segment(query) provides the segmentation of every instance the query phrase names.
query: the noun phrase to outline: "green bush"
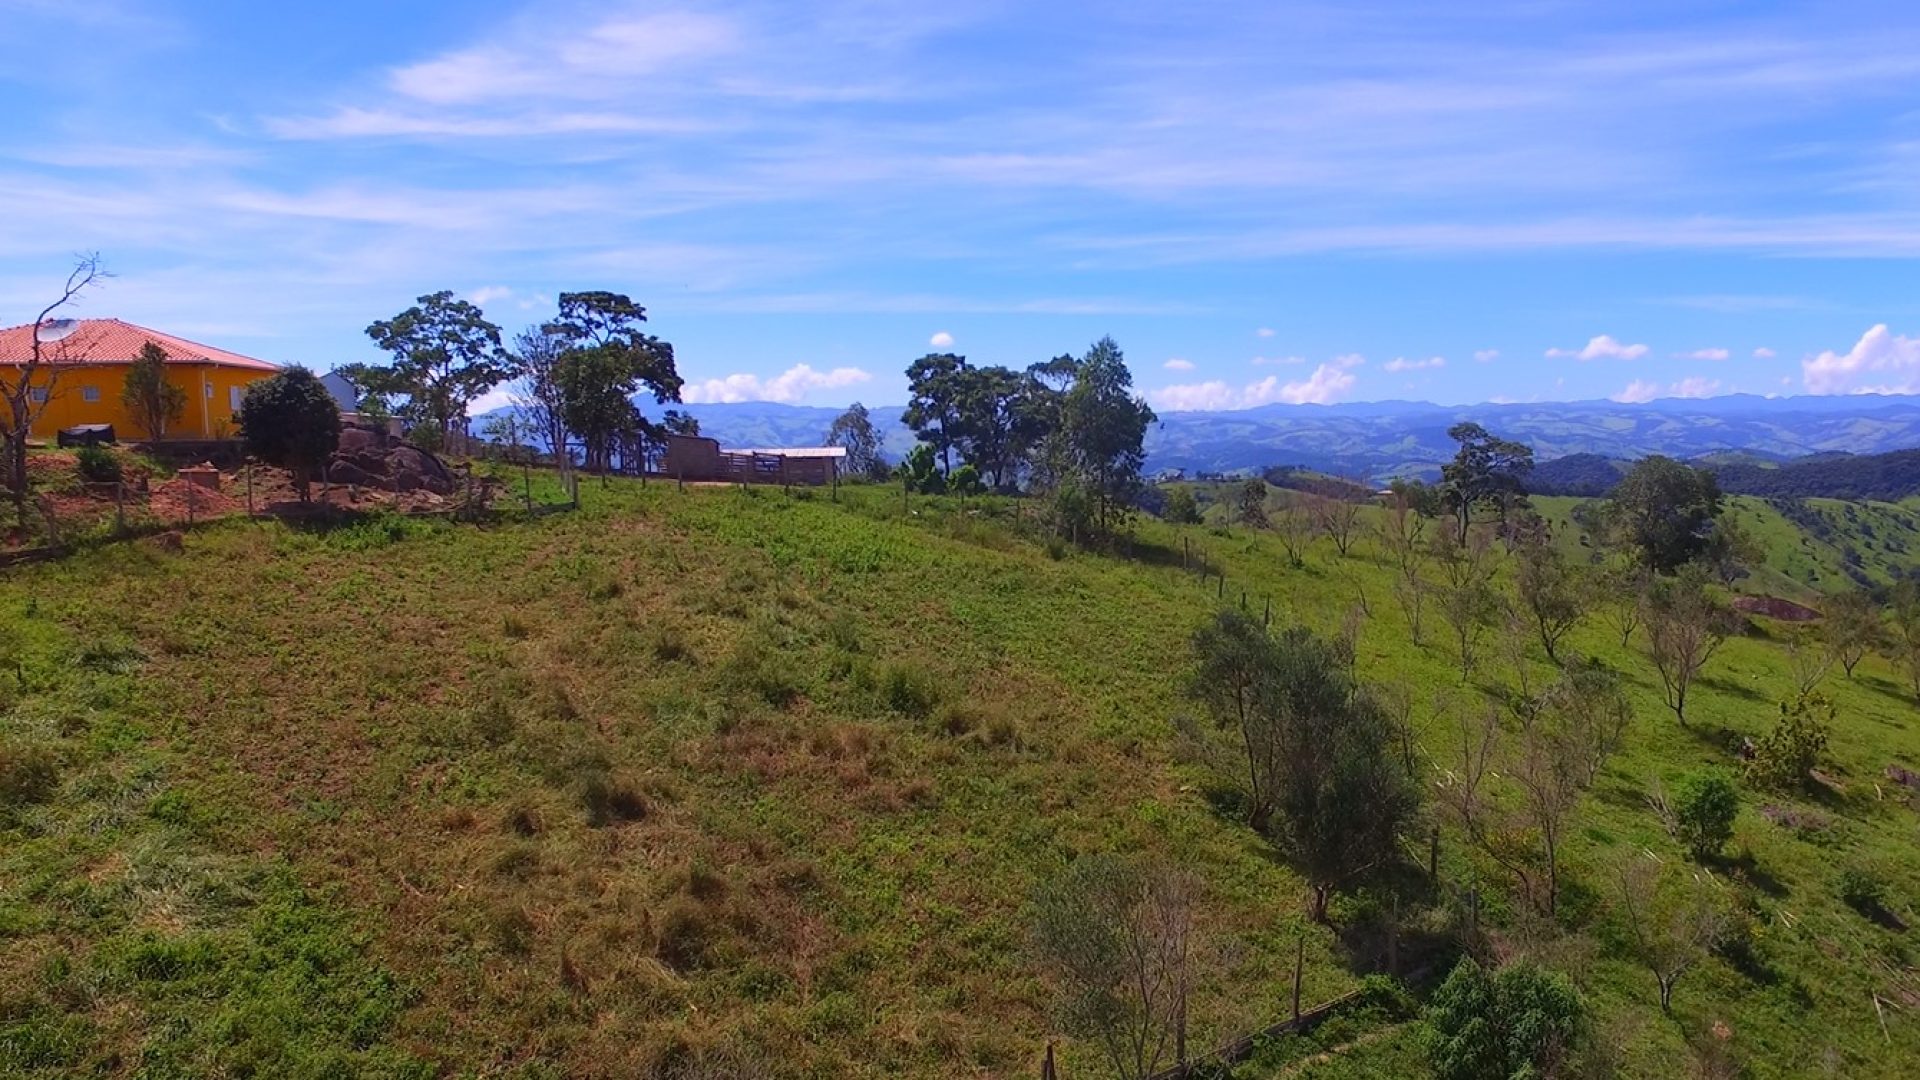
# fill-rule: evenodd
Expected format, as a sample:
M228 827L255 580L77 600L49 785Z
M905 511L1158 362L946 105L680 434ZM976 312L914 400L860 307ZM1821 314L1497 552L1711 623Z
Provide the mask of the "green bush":
M1515 964L1490 975L1470 957L1462 959L1432 998L1427 1011L1429 1059L1438 1080L1480 1080L1494 1078L1557 1076L1586 1030L1586 1005L1566 975L1526 964Z
M1739 805L1739 797L1731 781L1717 771L1690 776L1681 783L1674 805L1676 823L1680 840L1697 859L1705 860L1717 856L1731 836Z
M941 690L938 681L928 670L916 663L907 661L885 663L879 672L878 687L882 699L889 709L904 716L919 718L930 715L941 699Z
M1855 865L1844 869L1839 877L1838 892L1844 902L1858 911L1871 915L1885 909L1887 891L1884 882L1870 870Z
M1830 738L1837 710L1830 700L1817 692L1809 692L1780 705L1780 717L1773 729L1758 740L1746 765L1747 778L1758 786L1786 789L1803 785L1808 781Z
M117 483L123 479L122 464L112 451L100 446L87 445L79 448L76 453L77 470L83 479L92 483Z

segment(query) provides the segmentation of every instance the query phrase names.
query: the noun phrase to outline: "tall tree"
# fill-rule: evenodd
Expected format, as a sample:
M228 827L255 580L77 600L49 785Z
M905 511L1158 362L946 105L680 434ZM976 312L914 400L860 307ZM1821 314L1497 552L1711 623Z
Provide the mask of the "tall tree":
M1255 477L1242 482L1236 494L1235 503L1235 518L1239 523L1255 529L1265 529L1269 523L1266 505L1270 493L1265 480Z
M1828 601L1820 632L1823 643L1830 657L1841 664L1848 679L1852 679L1858 663L1881 642L1884 630L1880 613L1871 595L1860 589L1854 589L1833 597Z
M1681 565L1708 555L1713 544L1715 523L1722 510L1721 492L1711 474L1660 455L1652 455L1635 464L1609 494L1603 519L1618 534L1618 540L1636 552L1643 564L1658 573L1672 573Z
M500 328L485 319L483 311L471 302L456 299L451 291L444 290L419 297L416 304L390 319L369 324L366 334L394 359L388 371L394 384L402 388L408 400L398 411L413 424L432 424L443 440L464 423L470 403L512 374L503 352Z
M16 517L23 526L26 522L29 481L27 469L27 442L32 428L58 394L60 377L67 368L83 359L72 352L49 319L108 276L97 254L80 257L55 299L42 308L32 321L28 353L23 363L8 366L9 373L0 379L0 437L4 438L8 490L13 501Z
M1187 1005L1193 980L1195 883L1191 876L1165 866L1105 855L1084 856L1045 880L1029 904L1028 922L1033 949L1057 982L1058 1014L1068 1032L1097 1042L1117 1078L1135 1080L1153 1075L1170 1053L1176 1064L1184 1064Z
M1649 641L1649 653L1660 679L1665 700L1683 726L1686 722L1685 709L1690 688L1703 668L1737 626L1733 614L1711 594L1705 571L1696 564L1687 564L1674 579L1657 581L1646 598L1644 620Z
M964 357L949 353L933 353L915 360L906 370L909 387L909 400L902 421L914 431L920 440L930 445L940 457L943 472L952 472L952 450L962 434L961 405L965 380L970 369Z
M1195 632L1191 645L1197 663L1186 688L1189 695L1204 706L1215 729L1231 734L1238 764L1215 763L1222 776L1240 787L1250 827L1263 832L1274 810L1278 774L1283 766L1285 739L1281 725L1278 674L1279 659L1273 639L1260 623L1241 611L1226 608ZM1212 741L1189 730L1197 749L1208 750Z
M1512 511L1526 502L1525 480L1533 465L1533 450L1524 444L1497 437L1477 423L1463 422L1452 426L1446 434L1459 445L1454 459L1442 466L1441 498L1446 508L1456 517L1458 535L1464 543L1475 509L1491 509L1502 524L1506 523Z
M1408 620L1411 641L1416 646L1423 645L1423 612L1428 589L1423 573L1431 547L1425 540L1427 524L1438 512L1438 501L1429 487L1416 481L1411 483L1396 479L1390 486L1387 504L1376 526L1376 533L1396 572L1393 591Z
M564 477L571 469L570 435L565 416L565 398L559 379L559 368L568 344L560 334L541 327L530 327L516 335L508 355L514 386L512 400L525 424L546 447Z
M1920 702L1920 577L1906 577L1897 582L1892 592L1891 614L1892 632L1884 637L1890 659L1906 671L1916 700Z
M1061 405L1061 428L1071 467L1094 501L1098 527L1104 532L1110 531L1126 510L1141 484L1144 433L1155 417L1145 401L1133 393L1131 375L1118 344L1109 336L1096 342L1076 367L1073 383Z
M1275 635L1275 696L1284 755L1275 790L1276 813L1265 833L1293 860L1312 890L1311 917L1324 922L1331 891L1392 860L1398 854L1400 833L1419 808L1419 790L1393 756L1395 729L1386 709L1353 675L1351 653L1296 626Z
M566 426L585 443L587 467L605 473L611 466L613 453L620 445L661 439L665 429L646 418L631 401L644 387L658 404L679 401L683 382L676 369L673 345L645 332L646 310L626 295L604 291L560 293L558 317L541 328L564 344L556 369Z
M1440 613L1454 632L1462 680L1470 677L1476 665L1481 641L1500 613L1501 601L1491 584L1496 568L1493 558L1493 542L1487 527L1474 528L1462 538L1448 528L1433 532L1428 546L1432 564L1439 571L1440 581L1434 591Z
M1729 917L1714 880L1685 866L1661 864L1650 855L1631 857L1618 871L1618 913L1626 925L1637 957L1655 975L1662 1012L1670 1012L1673 993L1679 979L1707 955L1708 951L1722 940Z
M1576 565L1568 561L1554 544L1549 530L1543 525L1522 533L1516 552L1518 558L1515 574L1516 594L1549 659L1558 664L1560 643L1586 616L1593 598L1586 574Z
M1003 366L964 368L957 375L955 386L954 440L966 462L973 465L995 489L1005 487L1011 471L1017 467L1020 448L1020 397L1027 381L1019 374Z
M186 391L167 380L165 366L167 357L164 349L152 340L143 344L138 356L130 366L122 388L122 404L131 411L148 439L154 442L163 439L168 425L177 420L183 413L186 401Z
M267 463L289 470L303 503L310 500L310 481L325 465L337 447L341 424L337 403L316 376L304 367L292 366L247 387L237 419L249 453Z
M885 478L888 468L881 450L881 439L871 420L868 410L860 402L855 402L833 422L825 436L825 445L844 447L847 452L847 469L850 474L876 480Z

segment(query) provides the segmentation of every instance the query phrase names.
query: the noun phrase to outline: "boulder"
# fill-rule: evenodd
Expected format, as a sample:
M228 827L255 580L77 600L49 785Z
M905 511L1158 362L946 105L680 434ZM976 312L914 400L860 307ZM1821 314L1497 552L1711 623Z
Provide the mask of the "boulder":
M330 461L327 476L332 483L354 485L396 492L425 491L440 495L452 494L457 485L453 474L440 459L430 453L408 445L381 446L370 441L356 438L348 447L343 430L342 446ZM362 433L378 437L378 433Z

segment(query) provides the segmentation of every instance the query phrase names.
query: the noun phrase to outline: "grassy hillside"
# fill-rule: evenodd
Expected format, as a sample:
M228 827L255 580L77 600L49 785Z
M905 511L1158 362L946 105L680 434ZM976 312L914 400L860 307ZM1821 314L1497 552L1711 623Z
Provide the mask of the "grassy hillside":
M1092 851L1161 852L1201 875L1210 958L1195 1001L1195 1043L1209 1044L1285 1014L1296 936L1306 935L1309 1003L1352 989L1365 943L1304 921L1306 887L1259 839L1211 804L1204 775L1179 760L1172 731L1190 632L1219 602L1178 567L1183 540L1226 571L1226 592L1330 631L1362 600L1361 673L1412 688L1422 716L1478 700L1443 647L1413 648L1371 547L1338 561L1326 544L1291 571L1272 536L1144 522L1132 559L1070 552L1020 538L1004 505L920 501L903 517L897 492L693 491L586 485L583 512L478 528L382 519L325 533L243 521L187 535L182 552L145 544L102 549L0 579L0 1073L11 1075L669 1075L878 1076L1032 1075L1051 1031L1047 988L1023 950L1023 898L1069 856ZM1717 1021L1754 1076L1899 1076L1920 1053L1920 1012L1906 932L1868 922L1836 897L1839 869L1866 864L1889 883L1901 919L1920 886L1915 810L1875 784L1890 761L1920 767L1916 709L1878 658L1829 687L1842 709L1830 770L1840 787L1819 805L1767 795L1742 812L1728 884L1753 909L1759 960L1743 971L1715 958L1681 982L1673 1018L1660 1015L1652 977L1628 959L1605 895L1608 865L1639 848L1679 858L1641 798L1649 780L1729 761L1732 740L1761 731L1789 687L1776 643L1737 639L1713 663L1685 731L1663 710L1644 659L1592 627L1576 643L1627 671L1638 714L1627 745L1585 804L1567 855L1572 885L1558 932L1521 931L1494 872L1448 837L1442 877L1490 889L1490 918L1577 976L1627 1076L1670 1076ZM1296 1075L1404 1075L1418 1067L1417 1026L1387 1028ZM1064 1076L1102 1075L1090 1048L1066 1042ZM1444 756L1445 726L1426 721L1426 750ZM1762 801L1802 822L1787 830L1756 811ZM1368 910L1350 900L1335 910L1350 929ZM1893 1002L1882 1032L1871 995Z

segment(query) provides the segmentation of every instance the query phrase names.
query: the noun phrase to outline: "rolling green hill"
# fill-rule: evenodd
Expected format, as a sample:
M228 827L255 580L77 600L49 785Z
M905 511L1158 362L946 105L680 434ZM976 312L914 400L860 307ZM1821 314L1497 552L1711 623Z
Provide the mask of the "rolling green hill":
M1144 521L1126 552L1097 555L1030 538L1019 504L916 499L904 514L898 490L695 490L587 483L582 512L474 526L380 518L325 531L237 521L188 534L180 552L145 544L108 547L0 574L0 1073L24 1076L1035 1076L1045 1043L1060 1038L1063 1077L1107 1076L1093 1047L1058 1031L1046 978L1026 949L1025 898L1070 858L1092 852L1157 853L1198 875L1204 959L1191 1014L1194 1045L1211 1045L1286 1014L1296 942L1304 938L1308 1003L1352 990L1376 957L1384 893L1341 899L1330 928L1308 922L1302 878L1229 812L1174 736L1192 631L1222 603L1262 605L1324 633L1356 626L1359 673L1410 695L1426 786L1438 792L1456 736L1447 718L1481 711L1507 675L1496 661L1465 683L1439 635L1412 646L1382 555L1366 542L1342 560L1323 542L1294 570L1271 534ZM1843 869L1865 869L1887 884L1892 920L1911 923L1920 882L1915 806L1882 778L1889 763L1920 767L1920 710L1882 659L1826 683L1841 716L1817 796L1748 792L1720 887L1744 914L1743 950L1709 957L1680 982L1672 1016L1660 1013L1652 977L1630 958L1607 882L1621 859L1685 860L1645 801L1651 786L1704 766L1733 769L1739 739L1760 734L1792 688L1775 628L1733 639L1712 663L1683 729L1666 710L1641 649L1589 625L1573 643L1624 672L1635 718L1564 842L1568 899L1555 921L1526 917L1500 871L1445 829L1439 891L1413 886L1397 901L1410 943L1456 926L1464 889L1477 889L1497 940L1571 973L1620 1076L1673 1077L1707 1044L1758 1076L1904 1077L1920 1053L1920 993L1906 929L1865 919L1837 895ZM1300 1076L1420 1074L1419 1025L1379 1022ZM1830 550L1796 544L1788 522L1744 501L1783 579L1826 584ZM1305 1047L1273 1046L1239 1075L1271 1076ZM1189 548L1226 576L1203 584L1180 566Z

